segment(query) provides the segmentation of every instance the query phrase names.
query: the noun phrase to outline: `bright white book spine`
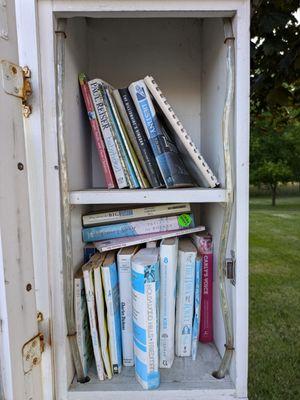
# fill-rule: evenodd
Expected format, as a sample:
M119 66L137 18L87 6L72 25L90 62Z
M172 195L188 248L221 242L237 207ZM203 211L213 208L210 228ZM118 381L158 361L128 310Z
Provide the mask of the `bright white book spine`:
M82 361L83 369L86 377L92 360L92 344L90 339L90 335L88 318L88 314L86 300L84 286L83 277L79 277L74 279L74 308L76 325L77 341L79 349L80 356Z
M83 272L85 289L87 302L88 312L89 315L90 329L92 340L94 356L96 365L97 373L99 380L105 380L105 373L102 358L96 320L95 299L93 277L92 270L84 270Z
M193 319L194 291L195 285L195 266L196 252L181 251L179 247L178 258L177 290L176 303L176 319L175 352L177 356L191 356L192 327Z
M133 254L122 254L122 249L118 252L117 259L118 273L119 279L120 301L121 328L122 336L122 346L123 366L134 366L133 334L132 321L132 299L131 268L132 258Z
M109 156L115 176L117 183L119 188L124 188L128 186L125 172L122 165L115 141L113 131L104 99L98 86L104 83L99 79L95 79L88 82L89 87L94 106L101 130L103 137Z
M112 372L110 362L108 344L107 323L105 315L105 306L104 301L102 281L101 272L101 268L102 267L98 266L93 270L94 274L94 280L96 303L97 315L99 335L100 337L101 349L103 361L107 377L110 379L112 378Z
M118 210L114 210L106 212L97 213L84 215L82 218L83 226L85 227L125 221L129 221L142 218L147 218L164 215L187 213L191 212L191 208L189 203L180 203L178 204L171 204L150 206L130 209Z
M160 314L159 361L160 368L171 368L174 360L174 341L175 319L176 282L176 281L178 246L178 238L173 238L169 239L166 239L161 242L160 249Z

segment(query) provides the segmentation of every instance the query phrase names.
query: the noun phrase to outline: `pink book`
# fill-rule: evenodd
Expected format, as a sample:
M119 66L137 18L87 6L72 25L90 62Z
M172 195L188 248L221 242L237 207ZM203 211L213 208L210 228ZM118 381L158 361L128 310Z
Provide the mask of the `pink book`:
M108 189L117 188L113 172L108 156L102 136L95 112L93 103L87 82L86 74L80 72L79 77L79 81L82 93L85 103L90 122L98 153L100 162L101 162L104 172L106 183Z
M195 245L202 258L202 292L201 303L200 326L199 340L204 343L213 342L213 244L211 235L205 234L194 234L192 237Z

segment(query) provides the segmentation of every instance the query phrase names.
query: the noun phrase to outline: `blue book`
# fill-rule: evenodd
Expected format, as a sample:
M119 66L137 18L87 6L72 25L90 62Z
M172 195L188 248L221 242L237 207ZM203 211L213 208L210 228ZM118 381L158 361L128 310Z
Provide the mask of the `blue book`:
M177 187L185 187L194 186L194 183L181 158L175 143L172 139L167 127L162 124L158 116L152 103L150 95L146 85L143 80L141 80L131 84L129 87L129 91L135 104L136 108L141 120L154 154L159 168L165 183L168 188Z
M97 251L96 247L91 243L89 243L85 245L83 250L84 256L84 264L88 262L89 260Z
M116 260L116 255L114 251L107 252L107 254L101 267L101 271L107 314L107 325L109 337L109 348L111 367L113 374L118 374L121 372L122 364L122 348L121 329L120 308L119 287Z
M83 237L83 241L88 242L107 240L118 238L135 236L163 232L172 231L180 229L192 228L195 226L193 214L181 214L181 215L157 218L133 221L110 225L92 227L88 228L83 228L82 233Z
M200 325L201 302L202 284L202 261L201 257L197 257L195 265L195 286L194 309L194 314L192 332L192 360L196 360L198 344L199 339Z

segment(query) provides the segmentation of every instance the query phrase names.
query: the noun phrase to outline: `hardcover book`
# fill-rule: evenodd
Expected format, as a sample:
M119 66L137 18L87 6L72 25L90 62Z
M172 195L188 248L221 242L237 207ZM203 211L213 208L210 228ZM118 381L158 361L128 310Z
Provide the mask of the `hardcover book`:
M139 116L137 112L133 101L127 88L118 90L128 117L133 134L129 128L128 130L133 146L135 142L135 148L138 156L143 167L147 177L150 183L153 188L158 188L164 186L164 182L157 164L152 148L148 139L142 123ZM127 119L124 117L124 121ZM122 107L119 108L122 110Z
M88 84L86 75L83 73L79 73L79 81L82 93L86 107L92 131L97 149L100 162L103 168L105 178L108 189L115 188L116 186L114 175L105 146L100 129L92 99Z
M132 291L133 313L134 354L135 356L135 371L138 382L146 389L156 389L159 385L160 379L160 375L158 367L158 356L159 303L158 299L159 287L159 271L158 248L143 248L132 258Z
M145 218L172 215L176 215L184 213L188 213L192 210L189 203L175 203L173 204L166 204L135 208L129 209L113 210L109 211L99 212L83 215L82 222L84 227L94 226L117 222L125 222Z
M117 263L119 280L120 302L121 325L122 339L122 344L123 366L134 366L133 338L132 319L132 293L131 274L131 270L132 258L138 250L139 246L132 246L126 248L120 249L117 255Z
M153 105L146 85L143 80L141 80L130 84L129 90L138 112L155 156L159 168L167 188L195 186L182 160L175 144L168 133L165 126L162 125L156 113Z
M176 289L177 258L178 254L178 238L169 238L161 241L160 248L160 313L159 348L159 364L160 368L171 368L174 360L174 344L175 322L175 311Z
M192 327L193 320L194 300L195 278L195 265L197 250L190 239L179 239L178 263L177 286L176 309L176 325L175 348L176 356L191 356Z
M110 361L113 374L118 374L121 372L122 364L122 352L121 333L119 288L116 262L115 257L115 251L110 251L106 256L101 268L106 307L107 313L107 319L109 338Z
M106 240L124 237L135 236L146 234L169 231L180 229L192 228L195 226L194 221L194 216L191 214L182 214L178 216L172 216L140 220L109 225L99 226L88 228L84 228L82 232L83 237L83 241L88 242Z

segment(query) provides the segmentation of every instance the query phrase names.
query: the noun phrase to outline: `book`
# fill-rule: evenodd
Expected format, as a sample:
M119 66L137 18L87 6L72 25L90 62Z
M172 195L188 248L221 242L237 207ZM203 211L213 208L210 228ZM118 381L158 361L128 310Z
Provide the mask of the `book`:
M97 250L93 243L87 243L89 244L85 244L83 251L84 261L84 263L87 263L92 256L97 252Z
M119 282L120 300L121 327L122 339L122 346L123 366L134 366L133 338L132 319L132 293L131 274L131 270L132 258L138 250L139 246L133 246L121 249L120 249L117 255L117 262Z
M120 111L124 122L126 125L131 142L141 163L145 173L152 187L157 188L164 186L164 182L159 169L152 149L141 121L137 112L133 101L127 88L117 90L120 96L124 107L118 102ZM118 96L115 96L116 99Z
M92 132L95 142L100 162L102 166L105 178L106 184L108 189L115 188L116 186L114 175L103 139L100 129L91 95L87 81L87 76L83 73L79 73L79 81L87 112L89 119Z
M110 363L110 359L108 345L108 337L106 315L105 308L105 304L103 292L103 288L101 272L101 267L104 260L105 254L103 254L103 258L99 259L95 266L93 270L94 278L95 295L98 327L101 349L102 358L108 380L112 378L112 371Z
M109 88L103 85L100 88L100 92L103 88L103 96L106 103L107 108L109 117L113 128L114 136L116 140L116 144L122 164L123 164L128 183L130 188L139 188L140 186L133 166L131 160L130 156L126 147L124 132L123 133L116 109L111 96Z
M192 228L195 226L194 221L194 217L192 213L188 214L183 213L177 216L172 216L149 219L146 219L128 222L124 222L117 224L106 225L87 228L83 228L82 233L83 241L89 242L113 239L117 238L135 236L152 233L162 232L180 229Z
M177 356L191 356L192 325L193 321L194 299L195 279L195 262L197 253L197 249L189 238L179 240L177 285L176 304L175 352Z
M147 76L143 79L154 99L155 105L157 105L172 133L173 131L175 141L181 153L183 154L185 162L194 179L200 186L204 184L212 188L220 186L217 179L190 137L165 97L152 76Z
M128 127L124 122L120 110L121 104L124 108L124 106L120 97L118 90L113 90L110 92L111 98L111 102L113 105L113 110L116 118L117 124L127 151L129 157L136 176L139 184L141 188L149 188L150 186L149 182L145 174L138 158L134 147L131 142L128 132ZM126 111L124 110L126 117ZM130 122L129 124L131 129Z
M114 250L110 252L108 252L102 265L101 270L107 314L107 320L109 339L109 347L111 367L113 374L118 374L121 372L122 364L122 354L121 333L119 289L117 269L115 257L116 255Z
M165 126L163 126L158 118L151 100L149 92L146 85L143 80L140 80L132 83L129 87L129 91L132 97L150 143L163 179L167 188L185 187L194 186L194 184L181 158L177 148L167 131Z
M85 293L82 268L80 268L74 276L74 310L76 326L77 341L81 360L83 368L84 374L86 376L93 360L93 353L92 344L89 326L88 313Z
M201 342L208 343L213 341L213 243L212 236L208 234L201 234L203 235L196 234L198 235L192 235L192 238L195 245L202 258L202 285L201 308L200 330L199 339Z
M151 241L146 243L146 248L153 248L157 247L157 242L159 241Z
M196 260L195 269L195 284L194 307L194 312L192 332L192 360L196 361L198 345L200 330L201 303L202 281L202 261L201 256L197 256Z
M178 238L169 238L161 240L160 249L160 308L159 353L159 364L160 368L171 368L174 360L175 309L176 291L177 255L178 257Z
M158 367L158 340L159 318L159 269L158 248L143 248L136 253L132 259L132 296L133 318L134 351L135 359L135 372L138 382L146 389L156 389L159 385L160 379L160 375Z
M94 226L117 222L122 222L135 220L145 218L172 215L177 215L183 213L188 213L192 210L189 203L174 203L172 204L167 204L157 205L142 207L117 210L104 211L83 215L82 219L82 223L84 227Z
M89 319L90 330L92 341L94 355L97 373L99 380L104 380L106 376L105 377L105 372L102 358L101 354L101 350L98 331L97 326L96 314L95 301L95 296L93 276L93 269L96 262L103 258L103 254L99 254L97 253L82 267L86 297Z
M128 187L128 185L124 170L120 158L116 145L114 134L110 119L108 113L107 107L104 100L103 94L103 90L101 91L102 86L102 81L99 79L89 80L88 84L97 117L102 133L105 144L111 163L118 187L119 188L123 188Z
M188 229L171 231L169 232L162 232L150 234L141 235L133 237L127 237L108 240L99 241L93 242L100 253L105 251L117 249L134 245L146 243L150 241L154 241L159 240L166 238L173 237L177 237L191 234L205 230L205 226L196 226L198 227Z

